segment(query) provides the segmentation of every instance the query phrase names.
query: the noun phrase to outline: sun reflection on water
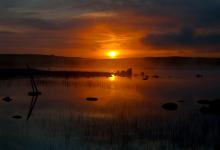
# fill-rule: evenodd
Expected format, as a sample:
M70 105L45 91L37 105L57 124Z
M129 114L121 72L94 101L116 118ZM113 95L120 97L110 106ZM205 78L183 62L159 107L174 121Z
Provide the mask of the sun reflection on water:
M116 77L113 73L108 79L111 81L115 81L116 79Z

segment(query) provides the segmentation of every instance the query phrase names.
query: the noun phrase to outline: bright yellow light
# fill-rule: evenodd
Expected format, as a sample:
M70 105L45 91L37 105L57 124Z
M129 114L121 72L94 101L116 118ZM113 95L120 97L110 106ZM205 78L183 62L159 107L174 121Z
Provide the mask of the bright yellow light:
M111 81L115 81L116 78L114 74L112 74L110 78L109 76L109 80Z
M114 51L110 51L109 53L108 51L108 56L111 58L116 58L118 54L118 52Z

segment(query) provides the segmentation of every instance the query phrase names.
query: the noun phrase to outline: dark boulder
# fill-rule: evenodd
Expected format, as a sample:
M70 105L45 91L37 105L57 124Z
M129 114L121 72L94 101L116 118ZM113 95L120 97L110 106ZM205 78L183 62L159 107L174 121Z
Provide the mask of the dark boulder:
M13 99L9 97L6 97L2 99L3 101L8 102L12 101Z
M203 78L204 76L200 74L198 74L197 73L196 78Z
M28 92L28 95L31 96L40 96L42 93L38 91L36 92Z
M173 111L177 110L178 109L178 105L174 103L166 103L162 105L162 108L166 110Z
M21 119L22 117L23 116L16 115L14 116L12 116L12 118L17 119Z
M160 77L157 75L153 75L152 78L154 78L158 79Z
M98 98L93 97L89 97L85 99L88 101L98 101Z

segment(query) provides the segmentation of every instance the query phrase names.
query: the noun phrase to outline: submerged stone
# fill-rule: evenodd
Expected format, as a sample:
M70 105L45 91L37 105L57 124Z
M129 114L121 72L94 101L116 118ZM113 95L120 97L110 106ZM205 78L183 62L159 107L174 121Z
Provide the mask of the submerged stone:
M38 91L36 92L28 92L28 95L31 96L40 96L42 93Z
M198 74L197 73L196 78L203 78L204 76L200 74Z
M158 79L160 77L157 75L153 75L152 78L154 78Z
M13 99L9 97L6 97L2 99L3 101L8 102L12 101Z
M85 99L88 101L98 101L98 98L93 97L89 97Z
M22 117L23 116L16 115L14 116L12 116L12 118L17 119L21 119Z
M178 105L174 103L166 103L162 105L162 107L163 109L173 111L178 109Z

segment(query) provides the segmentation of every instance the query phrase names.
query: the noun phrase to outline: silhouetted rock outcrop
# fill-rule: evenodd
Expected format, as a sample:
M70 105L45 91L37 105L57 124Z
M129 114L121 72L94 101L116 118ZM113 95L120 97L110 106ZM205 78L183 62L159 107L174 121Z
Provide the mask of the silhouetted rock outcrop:
M178 105L174 103L166 103L162 105L162 107L163 109L173 111L178 109Z
M119 71L118 70L115 74L116 76L127 77L132 77L132 73L133 74L132 68L128 68L130 69Z

